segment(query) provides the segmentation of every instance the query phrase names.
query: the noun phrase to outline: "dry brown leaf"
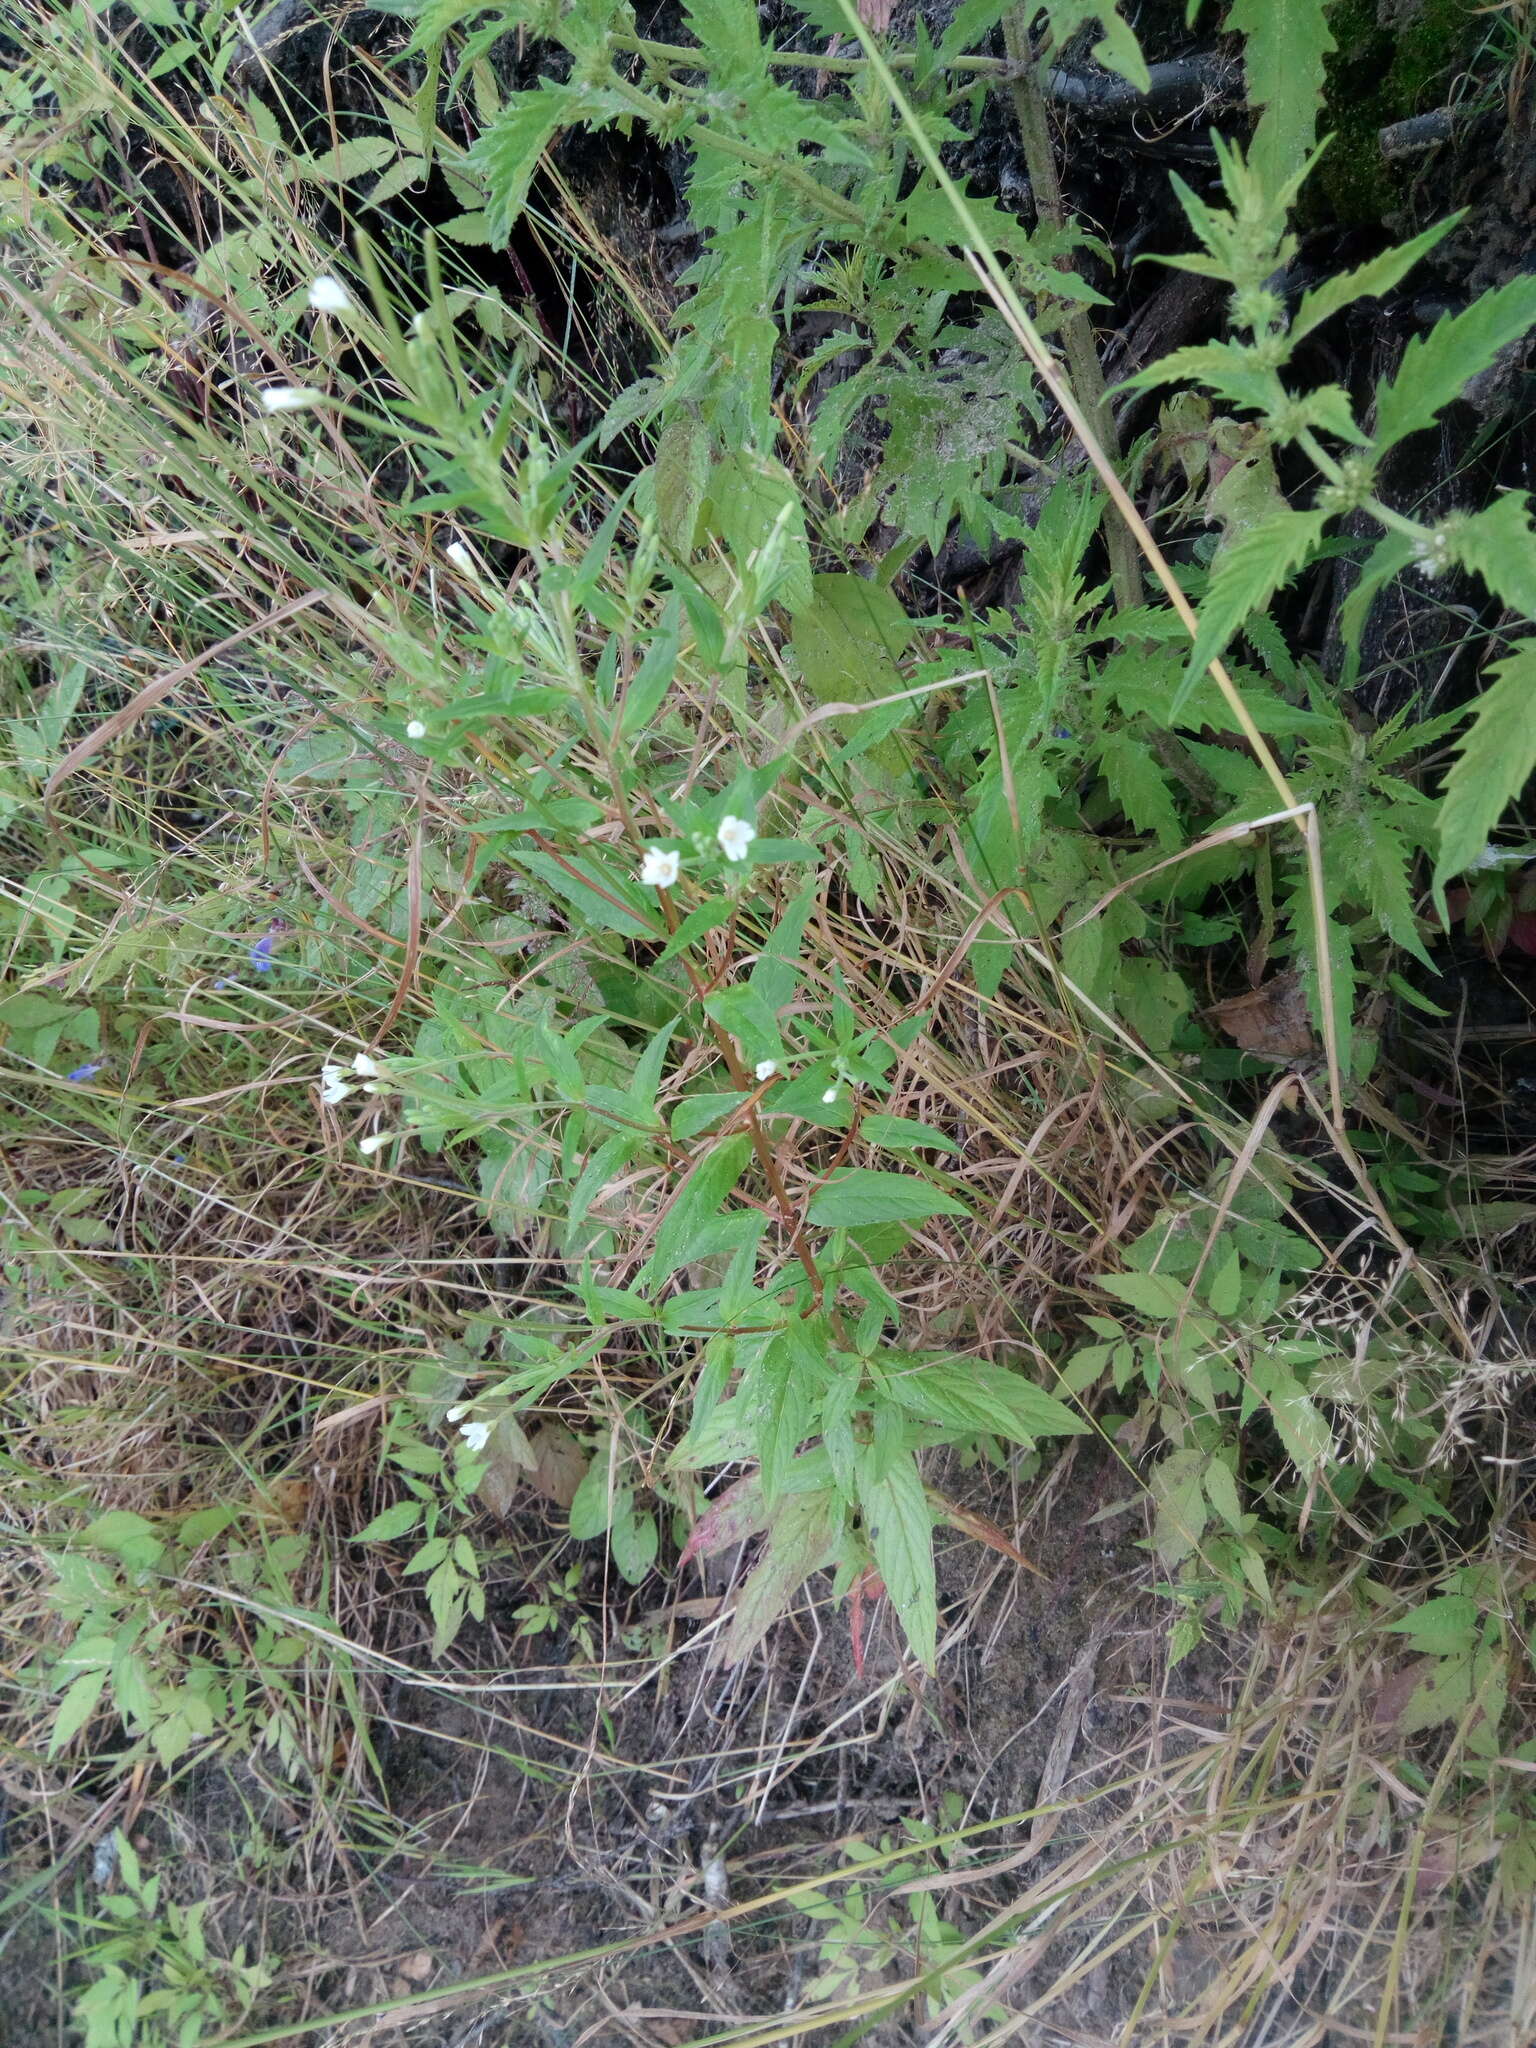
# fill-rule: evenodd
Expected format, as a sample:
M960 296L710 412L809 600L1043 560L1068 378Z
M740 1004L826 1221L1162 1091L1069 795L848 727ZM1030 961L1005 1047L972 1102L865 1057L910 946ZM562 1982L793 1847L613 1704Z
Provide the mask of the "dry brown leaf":
M543 1496L562 1508L569 1508L587 1468L588 1457L571 1431L558 1422L549 1422L531 1432L529 1440L535 1459L530 1475L532 1484Z
M857 0L857 12L862 23L877 35L884 35L888 29L893 10L894 0Z
M1316 1050L1306 1000L1297 974L1289 972L1278 975L1251 992L1214 1005L1204 1012L1245 1051L1273 1059L1296 1059Z

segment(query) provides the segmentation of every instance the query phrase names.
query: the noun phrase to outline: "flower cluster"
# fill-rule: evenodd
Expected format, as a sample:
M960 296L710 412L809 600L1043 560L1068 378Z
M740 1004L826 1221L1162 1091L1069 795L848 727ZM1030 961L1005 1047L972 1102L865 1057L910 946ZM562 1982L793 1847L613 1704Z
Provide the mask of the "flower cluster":
M372 1096L396 1092L376 1060L369 1054L361 1052L354 1056L349 1070L333 1062L323 1063L321 1070L321 1101L328 1105L337 1104L359 1090ZM345 1077L349 1072L358 1078L353 1081Z

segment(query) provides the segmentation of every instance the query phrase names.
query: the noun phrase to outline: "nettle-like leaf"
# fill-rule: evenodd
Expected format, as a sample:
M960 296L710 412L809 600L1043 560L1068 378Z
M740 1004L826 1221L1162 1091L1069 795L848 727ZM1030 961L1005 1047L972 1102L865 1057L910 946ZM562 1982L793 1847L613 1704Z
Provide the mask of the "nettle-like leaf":
M1447 777L1439 822L1440 847L1436 873L1437 886L1469 867L1483 849L1507 804L1519 794L1536 767L1536 638L1518 641L1508 657L1490 670L1494 680L1478 701L1474 721L1459 744L1458 757Z
M470 165L485 178L487 187L486 227L496 245L503 246L522 211L541 156L561 127L584 124L600 126L630 110L620 93L600 86L560 84L545 78L536 91L514 95L493 124L478 139L469 153Z
M1224 551L1200 609L1199 630L1170 715L1175 715L1202 672L1221 654L1249 614L1263 610L1277 591L1305 564L1322 540L1325 514L1284 509L1272 514L1237 539Z
M1271 188L1286 184L1301 168L1313 143L1323 94L1326 57L1338 46L1326 22L1332 0L1231 0L1226 25L1245 37L1246 90L1250 105L1262 110L1249 151L1249 162L1263 184Z
M1412 433L1431 425L1442 409L1458 397L1470 379L1488 367L1505 347L1526 333L1536 322L1536 275L1525 274L1483 294L1462 313L1442 318L1428 334L1409 341L1395 377L1377 389L1373 445L1378 455Z

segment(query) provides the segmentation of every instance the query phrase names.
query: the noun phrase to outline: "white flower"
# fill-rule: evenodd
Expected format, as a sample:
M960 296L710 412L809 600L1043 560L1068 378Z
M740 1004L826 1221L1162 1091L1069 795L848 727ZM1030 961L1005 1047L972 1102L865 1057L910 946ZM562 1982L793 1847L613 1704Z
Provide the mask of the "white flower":
M405 725L405 736L412 741L423 739L427 733L427 725L418 718L413 718Z
M454 541L445 547L444 552L447 560L463 573L475 577L478 572L471 552L462 542Z
M261 402L267 413L274 413L301 410L320 402L324 396L323 392L311 387L284 385L264 387L259 394Z
M353 1087L343 1079L343 1068L331 1063L324 1063L321 1069L321 1099L324 1104L333 1105L345 1100L353 1092Z
M492 1424L480 1421L472 1421L461 1425L459 1433L472 1452L478 1452L484 1449L491 1434Z
M456 1404L449 1408L446 1414L446 1419L451 1423L458 1423L468 1411L468 1404Z
M772 1059L765 1059L757 1063L754 1071L756 1080L760 1082L767 1081L779 1072L778 1063Z
M372 1056L364 1052L358 1052L352 1062L352 1071L359 1076L367 1078L376 1078L380 1072L378 1064Z
M837 1100L839 1092L837 1086L831 1086L822 1093L822 1103L830 1105Z
M676 884L680 870L680 853L653 846L645 851L639 878L642 884L659 888L670 888Z
M749 846L757 836L754 826L750 822L728 814L721 820L716 836L722 850L729 861L741 862L746 859Z
M359 1140L359 1151L365 1156L371 1157L389 1143L394 1134L389 1132L384 1132L371 1135Z
M308 293L308 305L313 310L328 313L343 313L351 310L352 303L346 288L333 275L325 274L316 277L311 283Z

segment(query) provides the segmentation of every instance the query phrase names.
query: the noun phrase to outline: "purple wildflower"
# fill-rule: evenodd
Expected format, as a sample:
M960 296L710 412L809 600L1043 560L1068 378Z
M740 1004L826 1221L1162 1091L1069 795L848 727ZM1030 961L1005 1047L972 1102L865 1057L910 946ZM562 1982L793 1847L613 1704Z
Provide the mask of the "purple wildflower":
M88 1062L70 1071L66 1077L69 1082L87 1082L103 1071L104 1062Z
M272 973L276 964L272 956L272 951L275 941L275 933L269 931L252 944L248 950L248 958L252 970L259 974Z

